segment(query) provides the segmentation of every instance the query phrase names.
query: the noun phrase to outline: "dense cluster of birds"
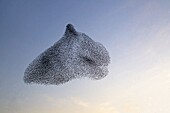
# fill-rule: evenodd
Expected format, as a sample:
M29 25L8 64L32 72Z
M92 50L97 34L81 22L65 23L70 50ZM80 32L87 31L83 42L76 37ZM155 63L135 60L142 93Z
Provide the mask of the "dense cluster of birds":
M62 38L58 41L52 46L39 55L39 56L32 61L26 69L24 75L24 82L27 83L49 84L53 84L55 85L62 84L74 79L78 78L87 77L94 80L98 80L104 78L108 73L108 68L107 68L110 61L109 53L108 52L104 46L100 43L93 40L88 36L86 34L79 32L76 31L73 25L69 24L66 27L66 29L65 33Z

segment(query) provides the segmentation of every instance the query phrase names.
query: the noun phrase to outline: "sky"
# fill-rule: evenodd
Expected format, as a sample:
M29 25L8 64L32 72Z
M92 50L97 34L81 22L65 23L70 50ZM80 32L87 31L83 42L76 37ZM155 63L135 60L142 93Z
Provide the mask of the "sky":
M169 113L170 109L170 36L170 0L92 0L83 1L77 0L68 1L64 0L0 0L0 49L1 53L0 58L0 113ZM69 23L73 24L77 30L77 31L85 33L94 40L102 43L109 52L111 59L108 76L100 80L76 79L62 85L38 85L36 84L28 85L23 82L24 71L30 62L41 53L52 45L62 37L65 30L65 26Z

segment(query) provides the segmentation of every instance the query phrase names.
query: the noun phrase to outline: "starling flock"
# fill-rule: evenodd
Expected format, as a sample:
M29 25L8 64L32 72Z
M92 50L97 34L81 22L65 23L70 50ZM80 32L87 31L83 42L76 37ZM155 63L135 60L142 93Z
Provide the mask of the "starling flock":
M108 65L110 61L109 53L108 52L104 46L100 43L93 40L88 36L86 34L79 32L76 31L73 25L69 24L66 26L66 30L62 38L58 41L52 46L39 55L39 56L32 61L26 69L24 75L24 81L25 83L29 83L46 84L46 85L50 84L57 85L62 84L74 79L85 77L87 77L93 80L98 80L104 78L108 73Z

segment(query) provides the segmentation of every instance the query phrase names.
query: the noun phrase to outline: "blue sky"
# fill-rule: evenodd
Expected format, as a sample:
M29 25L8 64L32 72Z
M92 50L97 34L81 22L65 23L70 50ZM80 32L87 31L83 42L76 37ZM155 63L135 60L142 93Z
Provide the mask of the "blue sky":
M0 49L1 53L0 66L0 110L4 113L54 113L58 112L62 113L66 113L70 112L75 113L151 113L169 113L170 89L169 90L170 82L170 31L170 4L169 0L108 0L102 1L92 0L80 1L76 0L72 1L42 0L0 0ZM110 54L111 58L111 63L109 66L109 75L103 79L98 81L94 81L86 79L74 80L63 85L58 86L31 85L26 85L23 81L23 76L25 69L34 58L61 38L65 30L65 26L69 23L73 24L78 31L85 33L93 39L102 43L106 47Z

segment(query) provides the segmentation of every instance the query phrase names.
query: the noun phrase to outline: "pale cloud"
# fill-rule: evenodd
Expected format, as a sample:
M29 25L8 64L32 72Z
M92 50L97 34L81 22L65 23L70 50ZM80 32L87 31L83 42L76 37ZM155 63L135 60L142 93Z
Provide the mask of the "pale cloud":
M98 107L98 111L102 113L121 113L118 111L117 110L113 104L109 102L101 102L103 103L99 103Z
M46 96L46 101L50 103L52 103L56 105L59 104L63 104L67 102L67 100L63 98L58 98L50 96Z
M73 103L79 106L84 107L88 107L89 105L89 103L82 100L76 97L70 97L70 99L72 102Z
M65 105L69 103L72 104L77 105L82 107L86 107L89 106L89 103L84 101L77 97L73 97L63 98L58 98L47 96L46 95L46 99L49 103L53 103L57 105L57 104L61 104Z
M122 107L123 111L126 113L140 113L141 111L141 109L139 105L133 101L128 101L124 103Z
M170 94L169 85L170 87L170 79L169 75L170 71L167 70L167 67L164 69L160 67L158 67L152 70L145 74L153 74L153 76L149 78L134 84L134 86L132 86L123 91L122 94L118 93L120 94L122 98L120 98L117 100L115 101L121 101L121 103L116 103L121 107L118 109L126 113L144 113L142 112L149 113L160 113L160 112L164 113L168 113L169 111L168 103L170 100L169 96ZM156 69L158 70L155 70ZM154 72L155 71L157 72Z
M122 113L120 112L116 108L112 103L107 101L105 102L92 103L88 100L85 101L85 100L79 97L72 97L72 96L65 98L56 98L51 96L47 96L46 97L45 96L47 103L50 107L50 111L52 111L52 113L56 111L59 112L67 113L67 112L71 111L75 113L81 112L84 113L88 113L86 112L91 113ZM68 109L65 109L66 108Z

